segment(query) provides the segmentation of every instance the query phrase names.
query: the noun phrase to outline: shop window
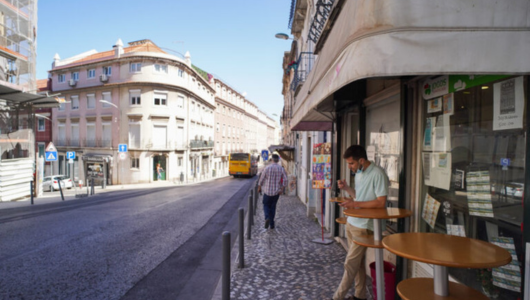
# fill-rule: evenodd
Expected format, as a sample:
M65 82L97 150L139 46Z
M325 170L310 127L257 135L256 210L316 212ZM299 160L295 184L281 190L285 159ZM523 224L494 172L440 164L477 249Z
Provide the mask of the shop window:
M491 294L498 294L501 299L520 299L523 252L522 248L523 194L525 178L525 140L526 124L524 115L526 100L526 78L501 76L445 76L450 86L462 89L424 99L421 161L423 168L421 202L421 231L457 235L478 239L512 248L515 252L513 263L501 268L480 270L468 269L449 269L450 274L463 284ZM428 82L422 84L422 89L431 86Z

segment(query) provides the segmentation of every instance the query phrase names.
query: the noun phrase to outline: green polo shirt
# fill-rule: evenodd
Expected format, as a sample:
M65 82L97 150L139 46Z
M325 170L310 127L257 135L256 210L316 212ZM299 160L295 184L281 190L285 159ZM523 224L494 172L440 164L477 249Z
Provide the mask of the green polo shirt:
M361 172L355 175L355 183L356 201L370 201L382 196L388 196L389 181L388 177L383 169L377 166L372 161L370 166ZM371 219L351 217L348 217L348 223L356 227L366 229L373 230L373 222Z

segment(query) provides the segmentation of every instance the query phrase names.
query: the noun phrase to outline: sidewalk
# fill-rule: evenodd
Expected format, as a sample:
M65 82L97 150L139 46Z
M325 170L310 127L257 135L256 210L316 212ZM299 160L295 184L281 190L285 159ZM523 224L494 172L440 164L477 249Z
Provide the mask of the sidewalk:
M185 183L166 181L147 183L116 185L107 185L105 189L102 189L100 184L94 187L95 191L94 195L82 198L75 198L75 189L63 189L64 201L80 200L115 191L121 191L139 189L149 189L169 187L193 185L202 183L227 177L230 175L222 175L217 177L206 179L201 181ZM54 192L43 192L41 197L34 197L34 206L51 203L57 203L62 201L61 195L59 191ZM32 206L30 197L14 201L0 201L0 210L4 209L28 206ZM86 193L87 187L83 186L84 193Z
M306 207L296 196L281 196L278 203L275 221L276 229L264 230L264 219L261 201L258 201L258 208L255 218L255 224L252 229L252 240L245 239L245 268L241 269L237 267L238 240L234 245L232 252L231 279L231 287L230 299L302 299L306 300L331 299L342 277L344 260L347 251L337 242L327 245L312 242L313 239L321 238L321 228L317 221L306 217ZM221 280L212 300L222 300Z

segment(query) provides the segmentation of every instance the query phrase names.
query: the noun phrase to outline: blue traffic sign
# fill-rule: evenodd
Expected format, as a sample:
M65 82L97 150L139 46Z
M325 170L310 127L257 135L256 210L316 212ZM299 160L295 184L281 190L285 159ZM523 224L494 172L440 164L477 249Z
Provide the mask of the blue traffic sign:
M75 151L68 151L66 154L66 158L69 159L74 159L76 158L76 154Z
M265 161L268 160L268 151L266 150L262 150L262 156Z
M125 152L129 151L127 149L127 144L119 144L118 148L118 152Z
M501 158L501 162L500 160L501 166L509 166L510 164L510 159L508 158Z
M45 152L45 160L48 161L57 161L58 155L57 156L57 151L49 151Z

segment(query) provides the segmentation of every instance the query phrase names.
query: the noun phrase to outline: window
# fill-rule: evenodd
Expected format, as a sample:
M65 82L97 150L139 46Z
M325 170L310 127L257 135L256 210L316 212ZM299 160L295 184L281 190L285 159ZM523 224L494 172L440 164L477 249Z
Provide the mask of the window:
M103 92L102 95L102 97L104 101L100 102L102 103L102 107L105 108L111 107L112 106L111 102L112 104L111 92Z
M167 65L155 64L154 67L156 72L161 73L166 73L167 75L168 71L168 67Z
M137 72L141 72L141 65L143 64L139 63L130 63L130 67L129 72L133 73Z
M58 108L59 111L64 111L65 109L65 103L60 103L59 107Z
M105 147L111 147L112 145L112 134L111 130L112 126L111 123L102 123L102 146Z
M130 122L129 125L129 147L134 148L140 148L141 146L141 126L140 122Z
M220 125L218 121L217 123L217 132L221 131L220 130Z
M79 124L77 123L73 123L75 124L71 124L71 129L70 142L70 146L79 146Z
M183 162L183 158L182 157L178 157L178 166L181 167Z
M45 119L39 117L38 120L38 131L41 131L39 132L45 131Z
M87 94L87 109L94 109L95 107L95 95L93 94Z
M89 69L87 72L87 78L95 78L95 69Z
M184 71L182 69L178 69L178 76L182 78L184 77Z
M71 75L71 79L75 80L76 81L80 80L79 79L79 72L72 72Z
M61 146L66 146L65 141L66 143L66 134L65 125L66 124L62 123L58 125L58 145Z
M131 163L131 168L135 169L139 169L140 168L139 163L139 158L132 158L130 159Z
M156 137L153 141L154 147L158 149L165 149L167 146L167 126L165 125L154 125L153 128L152 137Z
M75 95L77 96L71 96L71 109L74 110L80 109L79 108L79 96Z
M130 105L141 105L141 91L139 90L131 90L129 91Z
M176 143L177 147L181 147L185 144L184 141L184 127L180 126L178 128L177 126L176 139Z
M191 112L194 112L195 110L195 102L193 102L192 101Z
M45 144L43 143L38 143L38 157L44 157L45 149Z
M86 135L86 146L89 147L95 147L96 145L96 138L95 127L95 123L87 123L86 128L87 126Z
M167 95L165 94L161 94L155 93L154 98L154 105L157 106L166 106L167 104Z
M183 109L184 103L184 97L180 96L178 96L177 101L177 108L182 109Z
M102 72L104 75L111 76L112 74L112 67L110 66L106 66L102 68Z
M65 74L58 74L58 82L61 83L65 82L66 78Z

